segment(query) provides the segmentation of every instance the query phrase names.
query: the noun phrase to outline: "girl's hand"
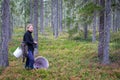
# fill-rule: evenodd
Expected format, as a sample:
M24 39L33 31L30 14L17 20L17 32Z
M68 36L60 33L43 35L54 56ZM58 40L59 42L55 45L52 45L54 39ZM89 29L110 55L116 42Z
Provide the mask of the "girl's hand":
M35 44L38 44L36 43L38 42L34 41Z

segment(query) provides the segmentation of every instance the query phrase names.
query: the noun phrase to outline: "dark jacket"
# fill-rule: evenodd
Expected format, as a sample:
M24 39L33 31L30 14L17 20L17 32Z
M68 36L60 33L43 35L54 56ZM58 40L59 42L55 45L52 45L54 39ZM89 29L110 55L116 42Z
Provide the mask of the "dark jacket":
M28 50L32 51L33 53L34 49L34 42L32 36L31 32L32 33L33 32L27 31L26 31L25 35L24 33L23 42L25 42L27 44L28 48Z

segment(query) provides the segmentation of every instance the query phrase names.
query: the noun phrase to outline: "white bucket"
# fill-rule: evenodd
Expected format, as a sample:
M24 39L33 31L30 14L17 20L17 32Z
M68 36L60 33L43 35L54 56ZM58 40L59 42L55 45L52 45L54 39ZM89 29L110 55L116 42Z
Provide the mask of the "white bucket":
M20 58L18 57L22 56L22 49L19 47L14 51L13 55L17 58Z

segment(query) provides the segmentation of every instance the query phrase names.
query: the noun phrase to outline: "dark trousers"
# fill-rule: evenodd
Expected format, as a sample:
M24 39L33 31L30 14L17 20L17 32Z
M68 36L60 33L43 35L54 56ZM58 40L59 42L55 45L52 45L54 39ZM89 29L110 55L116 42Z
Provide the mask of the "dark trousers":
M29 49L26 61L25 68L33 69L34 68L33 63L34 65L34 58L33 51L30 51Z

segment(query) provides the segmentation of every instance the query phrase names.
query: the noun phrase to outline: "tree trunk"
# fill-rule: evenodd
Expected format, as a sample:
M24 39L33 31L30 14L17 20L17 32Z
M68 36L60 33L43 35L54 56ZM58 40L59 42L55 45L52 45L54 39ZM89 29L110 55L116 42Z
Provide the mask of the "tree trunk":
M88 35L88 28L87 24L84 24L84 39L87 39Z
M97 18L96 20L97 14L96 16L97 12L95 11L94 11L93 24L93 32L92 41L93 43L96 42L96 26ZM96 0L94 0L95 5L96 4Z
M43 35L44 32L44 9L43 0L40 0L40 30Z
M103 59L102 63L105 64L109 64L110 63L109 58L109 47L110 39L110 35L111 21L111 0L106 0L105 4L106 2L105 7L105 27L104 38L105 36L104 45L104 50Z
M118 7L117 10L117 24L116 24L118 28L118 32L120 29L120 7L119 9L120 5L120 0L117 0Z
M34 0L34 24L33 22L34 28L34 40L38 42L38 0Z
M24 20L25 32L26 30L26 25L27 27L26 18L26 0L24 0ZM18 20L17 22L19 22Z
M120 11L118 9L116 12L116 27L117 29L115 30L119 31L120 29Z
M53 32L53 36L55 33L54 34L54 29L53 18L53 14L54 8L54 4L53 0L51 0L51 25Z
M1 37L3 37L1 35L2 34L2 25L1 24L2 24L2 21L0 16L0 46L1 46ZM2 14L2 9L1 6L0 6L0 14ZM0 2L0 5L1 5L1 2ZM1 49L1 48L0 49ZM0 50L1 51L1 50Z
M104 48L104 9L100 11L100 19L99 32L99 38L98 51L98 57L100 62L102 62L103 58ZM101 2L99 2L102 7L104 8L105 6L105 1L103 0L98 0Z
M96 11L94 14L93 26L93 30L92 41L93 43L96 42Z
M60 4L59 9L59 24L60 32L62 32L62 17L63 19L62 12L62 0L59 0L59 6Z
M58 36L58 0L52 0L52 23L54 35L55 38L59 37Z
M65 5L66 7L66 3L64 3L63 8L64 6L63 11L63 15L64 23L63 27L66 29L67 29L66 24L67 24L66 21L66 10L67 12Z
M88 35L88 26L86 22L85 22L83 26L84 28L84 39L87 39ZM85 3L89 0L85 0L83 2ZM88 17L86 16L85 16L86 18Z
M120 10L118 9L118 5L120 2L120 0L114 0L113 3L113 5L114 3L116 7L115 8L113 12L113 28L112 26L113 32L117 32L120 28L120 14L119 16Z
M117 32L117 22L116 24L117 20L117 13L116 15L117 11L115 8L113 15L113 32Z
M63 1L61 0L60 1L60 13L59 11L60 15L60 23L59 21L60 27L60 32L64 31L62 30L63 28L62 29L62 24L63 14L62 16L63 13L62 12L63 8L62 10L62 5Z
M8 57L8 44L9 38L8 40L9 36L9 32L10 18L10 14L9 10L10 12L9 8L10 10L9 3L10 5L10 0L3 0L2 9L3 14L2 15L2 42L0 48L0 67L5 67L9 66Z
M33 23L33 0L28 1L30 2L30 23Z

